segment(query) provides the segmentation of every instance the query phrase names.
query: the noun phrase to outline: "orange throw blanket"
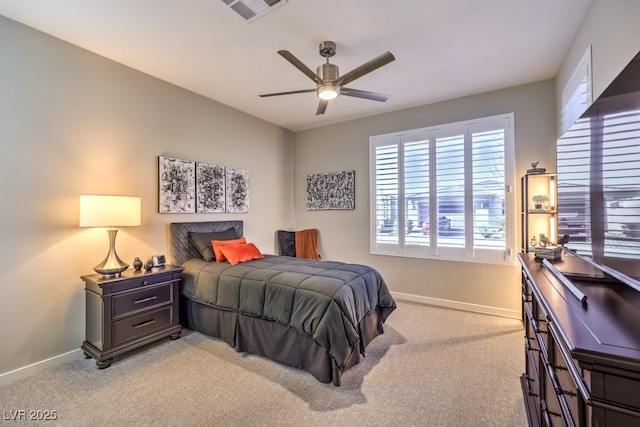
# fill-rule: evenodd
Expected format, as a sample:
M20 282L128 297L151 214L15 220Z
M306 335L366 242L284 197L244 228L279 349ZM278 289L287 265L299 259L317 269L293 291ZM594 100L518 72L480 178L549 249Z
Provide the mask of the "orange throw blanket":
M318 229L306 229L304 230L296 231L295 235L296 257L316 260L320 260L320 256L318 252Z

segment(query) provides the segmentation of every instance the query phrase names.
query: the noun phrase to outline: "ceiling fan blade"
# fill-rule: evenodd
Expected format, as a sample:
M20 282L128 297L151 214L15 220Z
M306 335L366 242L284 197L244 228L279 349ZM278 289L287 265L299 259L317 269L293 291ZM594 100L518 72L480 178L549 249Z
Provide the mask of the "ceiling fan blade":
M388 100L390 96L388 95L367 91L358 90L356 89L347 88L341 87L340 94L342 95L360 98L377 101L384 102Z
M303 93L316 92L316 89L306 89L302 90L299 90L283 92L265 94L258 95L261 97L267 97L285 95Z
M324 100L320 100L317 110L316 115L320 115L325 113L328 103L328 101Z
M388 51L358 67L337 79L336 83L340 86L346 85L354 80L383 66L395 60L395 57Z
M323 81L315 73L297 58L287 50L281 50L277 52L293 65L301 71L317 84L319 84Z

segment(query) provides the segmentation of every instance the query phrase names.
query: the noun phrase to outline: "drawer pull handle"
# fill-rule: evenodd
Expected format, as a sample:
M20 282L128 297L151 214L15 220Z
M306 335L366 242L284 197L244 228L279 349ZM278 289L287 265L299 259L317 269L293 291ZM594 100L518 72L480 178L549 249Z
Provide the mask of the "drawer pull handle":
M546 366L548 375L550 379L552 386L557 394L559 395L563 393L563 391L556 375L552 365L551 366L550 364Z
M134 330L135 329L147 326L148 325L155 323L157 321L154 319L152 319L135 325L133 325Z
M144 280L142 283L143 286L145 286L149 284L149 281L148 280Z
M527 305L524 306L528 318L533 328L535 333L537 333L546 334L547 332L543 330L540 329L538 322L547 323L543 320L534 318L533 314L530 307Z
M564 390L561 385L559 381L555 372L555 369L567 369L565 368L556 366L549 364L547 367L548 374L550 378L551 382L556 394L560 395L562 394L572 396L576 396L576 393L569 390Z
M546 425L549 426L553 426L554 422L552 421L551 416L557 417L561 417L561 414L551 411L548 407L545 401L541 401L542 412L544 416Z
M569 372L575 384L582 395L585 401L590 402L592 401L590 392L586 386L584 382L583 378L581 374L572 362L572 357L565 347L562 345L556 345L560 352L565 362ZM550 324L551 330L553 335L560 336L554 324Z
M158 298L156 297L158 296L152 296L150 297L149 297L141 299L134 301L134 304L138 304L147 302L152 301Z
M529 345L529 341L535 341L535 338L525 336L525 350L539 352L540 350Z
M552 420L551 416L557 417L561 417L561 415L557 413L551 411L547 409L543 410L543 412L545 420L545 425L549 426L553 426L555 424Z

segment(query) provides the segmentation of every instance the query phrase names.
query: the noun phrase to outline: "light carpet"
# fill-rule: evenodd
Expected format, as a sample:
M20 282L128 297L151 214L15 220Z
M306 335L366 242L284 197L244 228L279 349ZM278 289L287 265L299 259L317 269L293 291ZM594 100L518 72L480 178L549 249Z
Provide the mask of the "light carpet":
M385 325L385 334L378 337L368 346L365 359L343 375L341 387L321 383L306 372L283 366L263 358L236 352L223 342L192 331L184 331L181 339L173 341L167 339L118 359L109 369L99 370L92 359L73 361L0 387L0 425L115 426L420 426L526 426L526 417L519 379L524 367L523 325L522 321L400 301ZM20 410L56 411L56 421L11 421L8 417Z

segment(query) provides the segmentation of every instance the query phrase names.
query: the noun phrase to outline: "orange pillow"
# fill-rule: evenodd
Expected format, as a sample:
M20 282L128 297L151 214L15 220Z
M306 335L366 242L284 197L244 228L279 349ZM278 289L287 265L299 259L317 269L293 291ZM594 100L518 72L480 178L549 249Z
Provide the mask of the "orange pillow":
M220 249L228 261L231 265L235 265L239 263L256 259L260 259L264 258L263 254L259 250L253 243L246 243L242 244L228 245L223 245Z
M213 248L215 256L216 262L220 263L226 260L224 254L220 251L220 247L227 245L231 245L243 243L246 243L246 238L242 238L229 240L213 240L211 241Z

